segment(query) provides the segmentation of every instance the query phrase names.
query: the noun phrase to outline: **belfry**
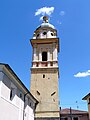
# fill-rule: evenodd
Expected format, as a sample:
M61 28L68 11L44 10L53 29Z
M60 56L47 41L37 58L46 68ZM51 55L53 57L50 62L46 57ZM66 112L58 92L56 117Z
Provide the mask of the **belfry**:
M43 21L42 23L34 32L33 38L30 41L33 49L32 60L31 74L31 78L30 91L33 95L39 102L36 108L35 115L35 119L38 120L59 120L60 115L59 114L59 105L58 88L58 83L59 71L58 62L59 44L59 38L57 38L57 31L53 25L49 23L47 15L43 17Z

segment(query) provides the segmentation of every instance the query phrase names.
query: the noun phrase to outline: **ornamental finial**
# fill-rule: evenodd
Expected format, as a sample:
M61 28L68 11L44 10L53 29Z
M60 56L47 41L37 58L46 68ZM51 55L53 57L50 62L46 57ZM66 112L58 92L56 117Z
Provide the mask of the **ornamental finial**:
M43 22L48 23L48 16L44 16L43 18Z

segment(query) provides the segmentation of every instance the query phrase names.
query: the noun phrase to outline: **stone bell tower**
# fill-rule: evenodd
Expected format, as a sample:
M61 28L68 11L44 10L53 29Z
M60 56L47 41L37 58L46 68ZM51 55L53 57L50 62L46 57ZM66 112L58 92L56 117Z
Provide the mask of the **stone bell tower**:
M48 21L48 17L46 16L43 17L43 22L34 32L33 39L30 40L33 49L31 73L31 77L30 92L36 97L39 102L36 108L35 116L36 120L59 120L59 106L58 89L58 80L59 74L58 61L59 43L59 38L57 38L57 31L54 26L49 23Z

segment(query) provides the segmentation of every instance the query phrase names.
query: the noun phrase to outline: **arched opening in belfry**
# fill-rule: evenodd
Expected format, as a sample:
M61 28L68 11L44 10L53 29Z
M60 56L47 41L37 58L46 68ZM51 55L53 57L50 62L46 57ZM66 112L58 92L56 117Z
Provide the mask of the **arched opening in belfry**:
M47 52L42 52L42 61L47 61Z

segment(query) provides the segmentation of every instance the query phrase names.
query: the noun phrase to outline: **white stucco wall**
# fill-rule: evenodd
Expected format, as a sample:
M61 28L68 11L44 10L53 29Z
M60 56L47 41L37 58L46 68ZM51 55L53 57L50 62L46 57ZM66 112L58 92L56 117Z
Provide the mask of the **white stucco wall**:
M15 105L10 101L1 96L0 99L0 120L23 120L23 103L20 99L19 103L20 102L18 106ZM27 105L25 109L24 116L24 120L34 120L34 116L33 109L31 108Z
M25 120L34 120L33 117L34 119L34 114L32 109L27 105L25 111Z
M20 120L18 119L19 113L19 108L18 107L13 105L13 104L2 97L0 99L0 120Z
M24 91L23 92L21 87L15 81L15 79L14 79L10 76L9 75L4 73L5 72L0 72L0 120L23 120L23 112L24 114L24 120L34 120L34 116L33 107L30 106L30 102L33 102L31 103L33 106L34 102L29 100L33 99L29 97L31 96L27 95L26 96L27 99L25 101L25 112L24 109L24 93L25 95ZM10 100L10 95L11 87L14 87L15 88L14 93L15 93L13 98L11 99ZM22 90L22 96L20 99L20 93ZM22 89L24 90L24 88ZM28 98L28 102L27 100Z

